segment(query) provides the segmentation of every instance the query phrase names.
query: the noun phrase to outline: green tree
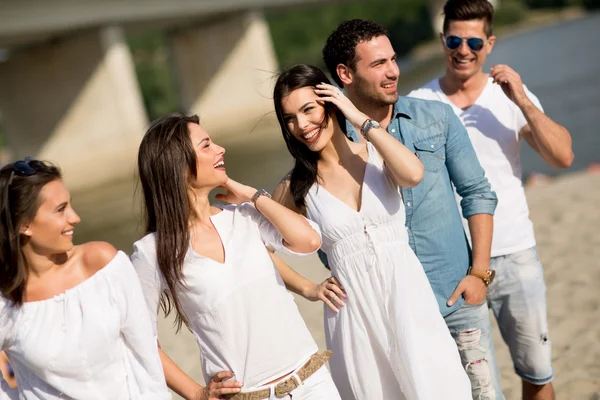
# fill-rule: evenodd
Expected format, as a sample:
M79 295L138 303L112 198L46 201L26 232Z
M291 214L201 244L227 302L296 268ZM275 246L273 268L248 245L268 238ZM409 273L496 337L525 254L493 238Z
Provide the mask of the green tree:
M128 43L132 53L143 99L146 110L151 120L179 109L176 90L175 79L170 63L169 58L167 40L167 34L163 32L150 32L145 34L128 37Z
M504 26L512 24L519 22L527 17L528 10L526 6L523 1L519 0L506 0L501 2L499 7L494 13L494 26L497 27Z
M431 39L433 35L429 14L427 10L426 3L421 0L383 0L361 1L354 0L346 2L322 5L268 12L266 17L270 27L274 45L281 66L287 66L298 63L309 63L322 66L322 48L328 36L342 21L357 18L374 20L386 27L389 31L392 43L397 53L401 56L407 53L420 42Z

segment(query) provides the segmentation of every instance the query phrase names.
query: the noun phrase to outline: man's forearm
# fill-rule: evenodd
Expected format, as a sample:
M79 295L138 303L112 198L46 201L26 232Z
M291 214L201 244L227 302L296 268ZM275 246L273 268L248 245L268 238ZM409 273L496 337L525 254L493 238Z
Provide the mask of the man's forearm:
M522 107L522 110L528 123L522 130L521 134L549 165L556 168L568 168L571 164L574 158L572 150L572 140L569 131L564 127L554 121L541 111L532 103Z
M472 246L472 268L480 270L488 270L490 266L490 261L493 227L493 216L489 214L475 214L468 218L469 229L471 234Z

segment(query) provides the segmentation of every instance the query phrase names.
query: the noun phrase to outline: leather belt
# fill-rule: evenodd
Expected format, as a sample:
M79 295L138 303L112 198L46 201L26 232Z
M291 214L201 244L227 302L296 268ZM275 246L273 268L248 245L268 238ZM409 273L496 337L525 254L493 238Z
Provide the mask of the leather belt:
M275 397L283 397L291 392L295 389L324 365L332 355L332 351L328 350L321 353L316 353L301 367L297 370L296 375L300 378L300 382L292 375L286 379L279 381L275 386ZM269 399L271 394L270 389L269 388L259 390L250 392L241 392L226 398L232 400L258 400Z

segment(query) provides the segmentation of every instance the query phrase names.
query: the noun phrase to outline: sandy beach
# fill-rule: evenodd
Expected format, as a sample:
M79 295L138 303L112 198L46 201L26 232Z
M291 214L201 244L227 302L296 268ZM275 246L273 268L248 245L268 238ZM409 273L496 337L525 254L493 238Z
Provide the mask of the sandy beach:
M548 316L554 368L556 377L554 383L558 400L600 400L600 176L575 173L559 178L548 186L527 188L527 194L531 215L535 228L538 250L545 269L548 303ZM499 331L495 329L495 340L504 393L507 399L520 399L520 381L514 373L507 348L500 338Z
M558 400L600 400L600 176L583 173L574 173L558 178L548 185L530 187L526 189L532 219L534 223L539 252L544 265L548 299L548 314L554 366L556 377L554 383ZM162 347L179 365L195 379L202 380L197 346L192 335L184 329L176 336L170 318L161 321L159 334ZM520 399L520 380L514 373L510 356L496 326L494 330L498 361L502 376L502 386L507 400ZM325 348L322 320L323 310L322 304L309 302L297 297L297 304L309 328L320 347ZM295 269L316 282L327 278L327 270L322 267L317 257L285 258Z

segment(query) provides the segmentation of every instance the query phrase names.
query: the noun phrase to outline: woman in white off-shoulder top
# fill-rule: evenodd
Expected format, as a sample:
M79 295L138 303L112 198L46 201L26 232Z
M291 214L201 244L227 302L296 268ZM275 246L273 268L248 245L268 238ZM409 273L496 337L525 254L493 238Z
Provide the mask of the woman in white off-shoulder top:
M320 353L280 275L295 274L288 266L284 272L276 268L267 249L299 254L310 254L318 249L321 241L319 230L306 219L273 201L267 193L233 181L225 172L224 149L216 144L199 124L198 118L174 114L154 121L143 139L139 149L138 166L144 196L147 235L135 244L132 260L140 278L153 323L153 334L157 335L156 319L160 303L167 313L174 308L178 322L187 326L194 334L199 347L206 387L197 384L160 350L168 386L186 399L219 399L226 395L232 400L290 398L297 400L340 400L339 395L325 366L328 355ZM241 204L221 207L211 206L208 198L210 191L221 186L227 192L216 197L227 202Z
M57 168L41 161L26 159L6 166L0 170L0 220L0 350L5 351L13 368L18 385L17 392L9 388L6 382L2 381L0 397L27 399L167 399L171 397L166 386L156 343L150 331L151 326L138 278L129 259L108 243L92 242L77 246L72 243L74 227L81 220L71 206L70 195Z

